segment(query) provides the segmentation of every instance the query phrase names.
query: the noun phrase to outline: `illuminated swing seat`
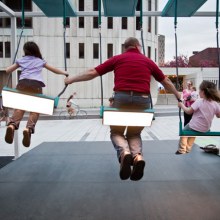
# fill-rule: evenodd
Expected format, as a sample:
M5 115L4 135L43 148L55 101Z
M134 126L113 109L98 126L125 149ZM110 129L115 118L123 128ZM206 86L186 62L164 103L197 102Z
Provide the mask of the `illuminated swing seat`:
M151 126L154 114L154 110L152 109L147 109L138 111L122 110L117 108L107 107L103 107L103 124L106 125L125 126Z
M53 115L54 108L56 108L58 104L59 100L58 96L54 98L52 97L41 94L25 93L27 92L20 91L16 89L5 87L4 86L2 90L2 94L3 106L6 107L16 109L18 109L31 112L35 112L49 115Z

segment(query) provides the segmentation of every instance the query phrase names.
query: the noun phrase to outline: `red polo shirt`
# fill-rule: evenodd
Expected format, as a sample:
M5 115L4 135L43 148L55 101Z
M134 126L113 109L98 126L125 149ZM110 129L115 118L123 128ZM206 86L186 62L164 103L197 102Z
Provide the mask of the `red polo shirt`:
M98 72L100 76L105 74L108 72L114 71L115 78L114 79L114 91L132 91L141 92L149 94L150 92L150 81L152 76L159 82L163 81L166 78L162 72L154 62L141 53L140 53L138 49L134 48L130 49L122 54L114 56L95 68L97 72Z

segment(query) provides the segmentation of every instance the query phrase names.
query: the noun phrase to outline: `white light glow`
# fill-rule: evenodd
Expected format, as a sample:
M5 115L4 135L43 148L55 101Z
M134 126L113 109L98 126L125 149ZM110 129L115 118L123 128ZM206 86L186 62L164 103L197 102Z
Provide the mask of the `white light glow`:
M108 111L104 111L103 118L103 124L105 125L109 125L128 126L151 126L154 113L140 112L126 112Z
M8 91L2 90L2 94L3 106L10 108L17 109L19 109L31 112L36 112L49 115L53 115L54 105L54 100L41 97L38 97L24 94Z

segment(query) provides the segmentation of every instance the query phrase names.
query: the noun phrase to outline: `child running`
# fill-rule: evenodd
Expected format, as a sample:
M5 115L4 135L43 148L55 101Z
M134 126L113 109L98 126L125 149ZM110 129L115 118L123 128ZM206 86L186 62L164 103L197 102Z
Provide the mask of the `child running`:
M68 76L68 72L61 70L49 65L42 57L40 50L38 46L35 42L30 41L25 43L23 47L24 55L22 58L16 60L14 64L10 66L6 69L6 73L11 73L20 67L21 69L21 74L19 78L19 81L16 87L17 91L18 90L35 94L42 94L42 87L46 87L45 86L41 72L44 67L48 70L53 72L57 74ZM9 120L8 126L6 131L5 140L9 144L13 143L14 135L14 130L17 130L25 112L24 110L14 109L13 115ZM25 147L29 147L31 140L31 134L33 134L35 130L35 126L37 122L39 117L39 113L34 112L30 112L26 127L23 132L23 140L22 142Z
M184 112L188 114L193 114L192 118L188 124L184 127L184 130L191 130L201 132L205 132L209 131L214 117L216 114L216 117L220 118L220 94L218 90L217 91L216 86L214 83L207 81L203 81L200 85L199 90L199 94L200 98L195 101L190 107L187 107L181 102L178 103L178 106L183 109ZM185 136L180 138L178 151L177 149L176 154L180 154L189 153L191 150L195 140L195 137L189 137Z

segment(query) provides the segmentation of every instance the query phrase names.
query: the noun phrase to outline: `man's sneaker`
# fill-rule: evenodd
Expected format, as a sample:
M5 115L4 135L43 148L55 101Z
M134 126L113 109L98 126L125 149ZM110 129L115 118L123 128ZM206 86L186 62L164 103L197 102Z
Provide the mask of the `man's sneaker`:
M135 156L133 163L133 169L131 174L130 179L134 181L138 181L139 180L143 177L144 173L145 162L142 155L139 154Z
M30 146L31 138L31 134L29 130L30 129L25 129L23 132L23 141L22 142L25 147L29 147Z
M119 174L121 179L124 180L128 179L130 177L131 173L132 156L130 153L131 152L123 152L120 159L120 172Z
M5 139L6 143L12 144L13 142L14 137L14 133L15 127L13 125L9 125L6 130Z

